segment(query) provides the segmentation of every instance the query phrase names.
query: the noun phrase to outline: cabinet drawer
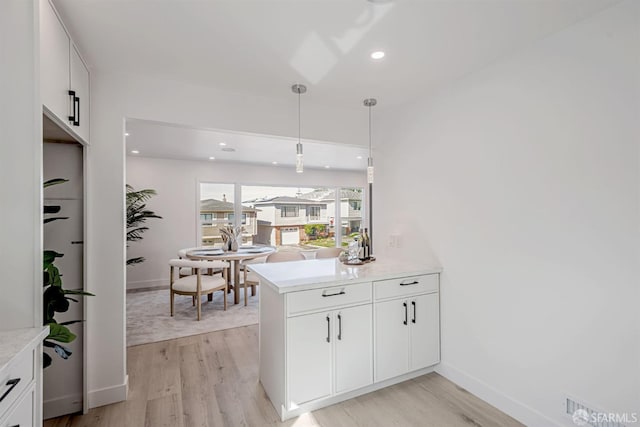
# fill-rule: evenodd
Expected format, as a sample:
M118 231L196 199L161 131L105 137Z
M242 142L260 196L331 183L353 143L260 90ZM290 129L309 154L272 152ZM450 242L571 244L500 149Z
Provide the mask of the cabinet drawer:
M330 287L298 292L292 292L287 295L287 313L289 316L306 312L354 304L371 302L371 282Z
M35 400L35 387L31 387L31 390L26 393L1 427L12 427L16 426L23 427L28 427L35 426L34 412Z
M373 286L374 290L374 296L376 300L405 296L438 291L439 287L439 274L430 274L428 275L413 276L374 282Z
M14 358L11 365L0 378L0 398L3 398L0 402L0 418L5 414L7 410L16 400L23 390L30 386L35 374L34 369L34 360L35 350L32 348Z

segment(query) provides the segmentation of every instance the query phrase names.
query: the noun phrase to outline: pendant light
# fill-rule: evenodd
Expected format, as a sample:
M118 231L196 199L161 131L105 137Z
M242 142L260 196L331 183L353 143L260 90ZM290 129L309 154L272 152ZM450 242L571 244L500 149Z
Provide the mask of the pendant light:
M300 100L301 94L305 93L307 89L305 85L299 84L294 84L291 88L293 92L298 95L298 142L296 145L296 173L303 173L303 147L301 141L301 129L300 106Z
M373 160L372 155L371 122L371 108L377 104L377 100L374 98L364 99L363 103L365 107L368 107L369 119L369 152L367 172L367 184L373 184L374 174Z

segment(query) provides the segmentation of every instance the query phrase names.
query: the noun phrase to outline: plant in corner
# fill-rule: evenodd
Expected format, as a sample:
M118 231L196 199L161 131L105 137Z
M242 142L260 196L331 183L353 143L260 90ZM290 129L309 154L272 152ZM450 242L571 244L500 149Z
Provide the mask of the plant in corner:
M150 218L156 218L160 219L163 217L156 215L153 211L146 209L146 201L157 194L155 190L151 189L134 190L133 186L126 184L126 223L127 229L126 238L127 242L139 241L143 238L142 234L150 228L142 225ZM144 262L145 257L135 257L126 260L126 266Z
M72 355L71 350L63 345L74 341L77 337L68 327L69 325L82 322L82 320L75 320L58 323L55 317L56 313L68 312L70 301L78 303L77 296L92 296L92 294L81 290L71 290L63 288L62 275L55 264L55 260L65 255L52 250L44 250L43 255L43 325L49 326L50 330L43 343L44 347L51 348L62 358L66 360ZM69 217L51 216L60 212L61 207L54 205L44 205L43 212L45 217L42 223L46 224L58 220L65 220ZM69 180L58 178L43 182L43 188L64 183ZM47 352L43 352L43 368L50 366L52 362L52 358Z

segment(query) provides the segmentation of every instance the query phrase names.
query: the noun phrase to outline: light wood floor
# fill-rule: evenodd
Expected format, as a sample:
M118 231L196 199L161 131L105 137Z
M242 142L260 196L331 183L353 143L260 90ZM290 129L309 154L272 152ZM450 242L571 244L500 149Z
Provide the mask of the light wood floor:
M182 427L201 426L287 426L294 427L411 426L438 427L523 426L518 422L437 374L430 374L289 420L282 424L258 381L258 326L254 325L128 348L129 396L128 401L93 409L86 415L72 415L46 421L44 427L89 426L93 427L114 426Z

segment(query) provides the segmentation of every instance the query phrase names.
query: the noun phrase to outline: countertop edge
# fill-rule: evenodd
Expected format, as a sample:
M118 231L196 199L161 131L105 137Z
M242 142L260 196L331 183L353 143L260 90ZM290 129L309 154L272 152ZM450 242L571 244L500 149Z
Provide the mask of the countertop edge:
M0 374L9 366L14 359L16 355L20 353L24 348L35 346L45 338L49 333L49 326L42 326L44 327L26 328L0 331L0 342L2 342L2 346L0 348ZM5 353L6 341L7 337L13 340L11 349Z

